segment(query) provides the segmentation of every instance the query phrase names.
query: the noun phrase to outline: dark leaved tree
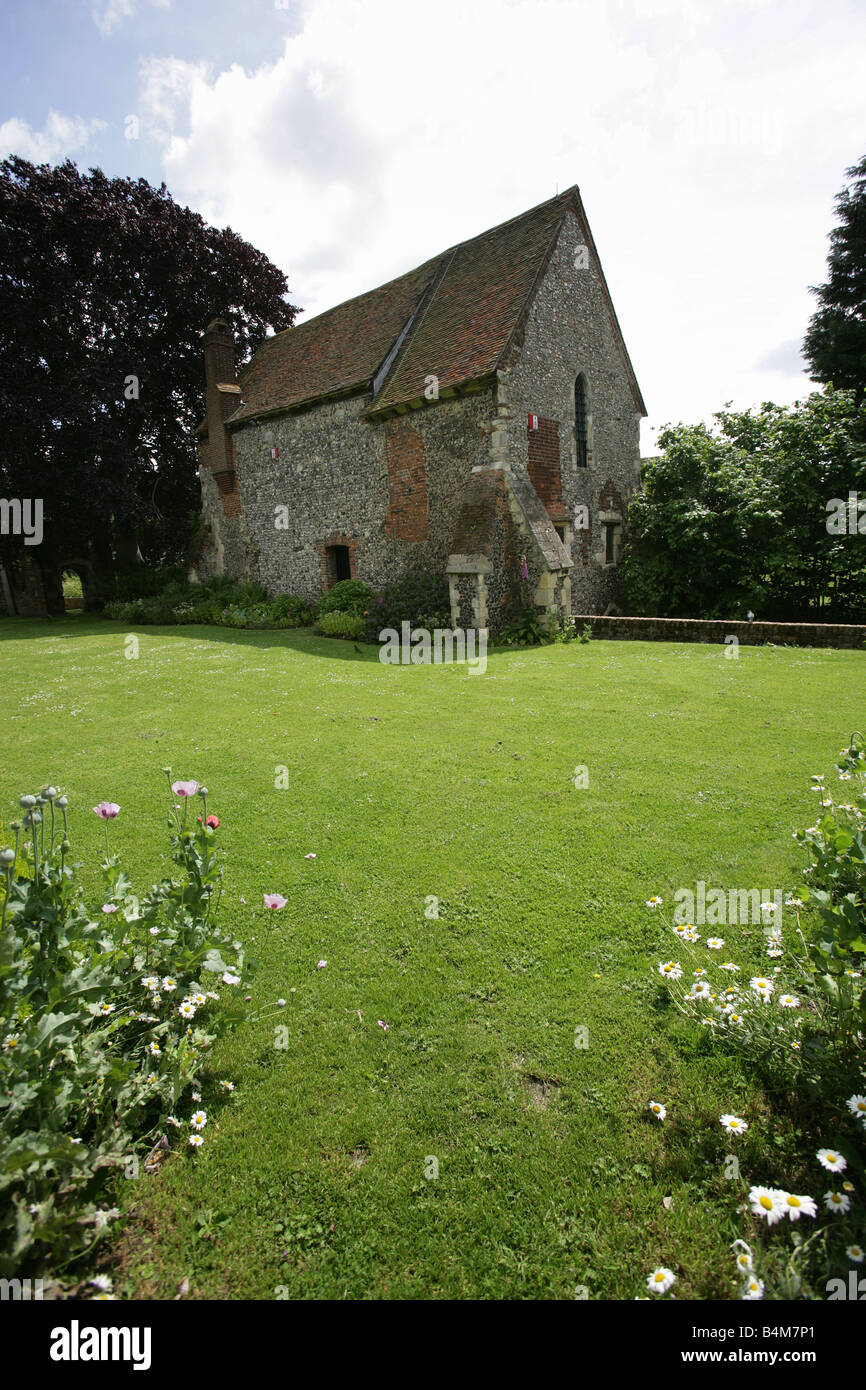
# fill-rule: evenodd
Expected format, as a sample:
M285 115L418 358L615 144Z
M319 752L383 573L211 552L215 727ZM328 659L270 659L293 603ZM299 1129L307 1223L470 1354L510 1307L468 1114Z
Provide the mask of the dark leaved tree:
M811 290L818 298L820 307L813 316L804 340L804 355L811 366L812 380L855 391L860 400L866 393L866 156L859 163L846 171L850 184L835 198L839 222L830 234L829 275L826 283Z
M71 161L52 168L10 157L0 167L0 497L43 499L43 543L28 550L20 537L0 536L0 560L14 568L26 553L40 565L51 611L62 607L58 569L75 564L90 566L105 593L139 554L153 564L180 562L199 501L193 431L203 412L203 371L200 334L216 314L232 326L242 363L269 332L291 326L297 309L286 300L287 283L282 271L230 229L218 230L144 180L109 178L97 169L83 175Z

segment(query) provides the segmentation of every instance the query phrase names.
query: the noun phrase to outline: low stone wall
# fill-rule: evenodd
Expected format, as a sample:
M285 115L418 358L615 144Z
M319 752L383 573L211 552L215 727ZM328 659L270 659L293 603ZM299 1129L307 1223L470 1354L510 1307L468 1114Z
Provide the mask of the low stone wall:
M724 646L728 637L735 636L742 645L758 645L766 643L812 647L861 648L866 640L866 623L854 625L838 624L754 622L736 621L585 615L578 614L573 618L578 629L589 623L595 638L626 639L646 641L701 642Z

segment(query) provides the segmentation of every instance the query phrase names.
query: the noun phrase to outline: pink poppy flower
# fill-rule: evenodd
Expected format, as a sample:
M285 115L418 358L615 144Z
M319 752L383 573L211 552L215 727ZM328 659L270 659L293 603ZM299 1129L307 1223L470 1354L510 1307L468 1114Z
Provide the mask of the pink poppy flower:
M306 860L307 859L315 859L317 854L313 853L309 853L304 856Z
M106 914L111 914L115 913L118 909L117 905L111 904L104 904L102 907L102 912Z
M287 900L279 894L263 895L265 908L280 910L287 905Z
M328 964L327 960L323 959L317 962L317 969L320 970L326 968L327 964Z
M115 818L119 812L120 808L119 804L103 801L93 808L99 818L105 820Z
M206 825L212 829L218 828L220 823L219 819L214 815L209 815L206 819Z
M381 1020L378 1020L378 1026L385 1031L389 1031L389 1025L385 1022Z
M172 783L171 789L174 794L181 798L187 798L195 795L199 785L197 781L192 780L188 781L179 781Z

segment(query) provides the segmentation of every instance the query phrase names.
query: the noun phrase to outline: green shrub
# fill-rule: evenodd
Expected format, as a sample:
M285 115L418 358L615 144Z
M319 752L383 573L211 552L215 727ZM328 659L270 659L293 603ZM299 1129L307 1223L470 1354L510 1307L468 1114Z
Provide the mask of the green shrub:
M359 640L364 636L365 622L363 615L345 612L336 611L325 613L318 618L316 625L319 632L327 636Z
M367 636L369 641L377 641L379 632L387 627L400 632L402 622L408 621L416 628L423 628L429 631L451 628L449 585L445 573L431 571L415 566L406 572L400 579L385 587L376 595L372 604L367 604Z
M276 625L280 627L295 627L309 625L313 620L313 614L310 605L303 599L294 595L279 595L271 602L271 612Z
M173 577L158 594L142 595L130 600L110 600L103 609L105 617L129 624L210 624L254 629L293 628L310 624L313 620L313 612L308 602L296 595L280 595L271 602L264 587L258 583L240 583L226 576L218 576L204 584L186 584Z
M131 621L131 614L132 604L127 601L119 600L116 600L105 603L103 610L103 616L110 619L126 623Z
M375 598L373 591L359 580L344 580L338 582L320 598L316 606L316 617L333 612L349 613L363 616L366 611L372 609Z
M537 645L549 640L551 635L544 615L531 606L523 610L520 615L501 630L496 641L509 645Z
M221 976L229 995L242 982L243 948L215 926L222 876L214 843L219 820L207 815L206 793L194 783L173 783L168 768L170 849L180 877L162 879L139 901L109 844L108 827L120 808L104 801L96 810L106 827L102 898L88 905L71 860L66 798L54 787L21 798L22 820L12 823L16 848L0 850L0 1117L0 1273L5 1277L31 1269L43 1272L87 1254L120 1215L106 1202L118 1177L145 1160L161 1127L187 1128L191 1121L178 1119L178 1110L202 1083L203 1055L221 1031L244 1014L212 989ZM15 861L23 852L25 872Z

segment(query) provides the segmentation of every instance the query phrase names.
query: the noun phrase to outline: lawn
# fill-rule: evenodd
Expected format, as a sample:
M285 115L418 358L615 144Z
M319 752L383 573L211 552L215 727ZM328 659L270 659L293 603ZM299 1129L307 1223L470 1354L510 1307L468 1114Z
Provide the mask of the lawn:
M575 1298L634 1298L656 1264L676 1270L679 1299L737 1298L729 1242L743 1233L739 1187L724 1178L723 1110L751 1116L739 1153L746 1176L761 1182L765 1152L795 1147L794 1119L773 1111L757 1080L664 1006L651 973L677 944L645 900L703 880L727 888L796 889L804 861L790 833L815 817L808 774L825 771L862 716L866 652L741 647L736 661L714 646L607 642L491 652L484 676L458 666L383 666L374 649L297 632L260 633L201 628L139 628L139 657L128 659L125 628L81 614L49 622L0 622L0 712L5 733L0 818L8 824L21 794L51 780L69 794L75 855L94 869L104 830L89 808L105 797L122 805L110 835L141 892L168 869L164 765L207 784L226 860L221 923L244 940L259 966L251 984L251 1020L219 1044L203 1099L210 1119L198 1155L182 1145L158 1174L122 1184L128 1220L113 1262L118 1288L137 1298L171 1298L186 1277L191 1298ZM266 912L261 895L279 892L289 900L283 912ZM731 951L760 950L729 927ZM664 1126L649 1116L650 1099L668 1105ZM588 768L588 787L573 785L577 765Z

